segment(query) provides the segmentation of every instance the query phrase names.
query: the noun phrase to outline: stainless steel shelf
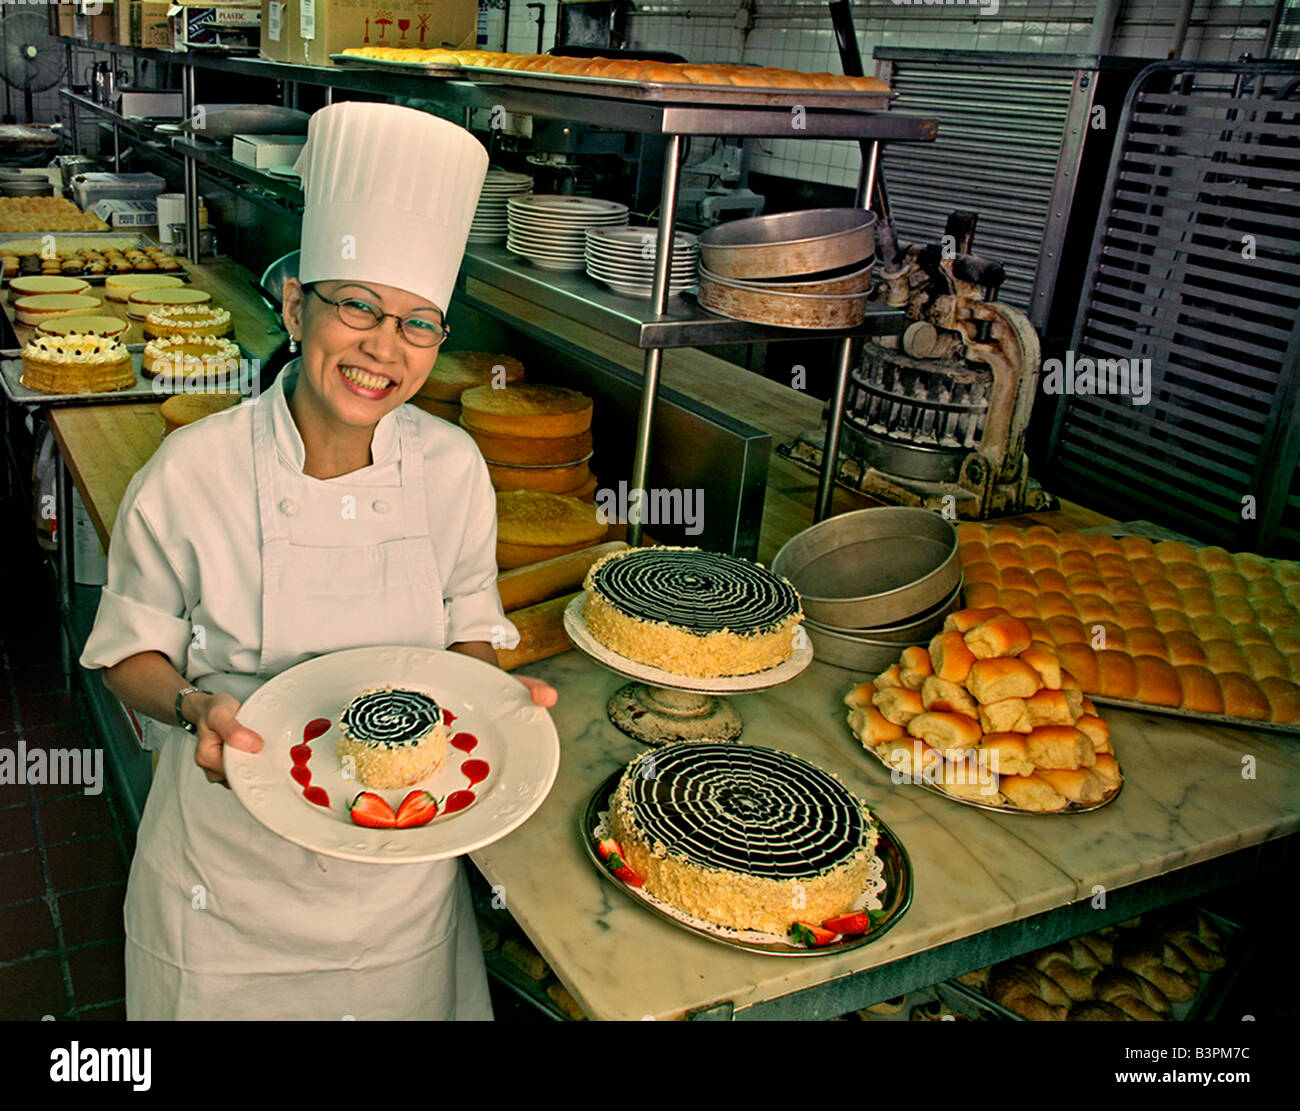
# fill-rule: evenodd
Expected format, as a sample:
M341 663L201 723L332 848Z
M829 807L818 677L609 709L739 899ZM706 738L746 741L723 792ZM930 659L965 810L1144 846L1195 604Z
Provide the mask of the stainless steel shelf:
M461 273L554 312L589 325L622 342L644 349L682 347L732 343L757 343L900 333L905 324L903 310L881 305L869 306L867 322L851 330L810 330L759 325L718 316L703 309L688 295L669 298L663 315L655 316L650 300L617 295L582 272L555 272L538 269L501 246L471 244L466 250Z
M257 169L236 161L215 144L203 143L177 137L170 143L173 150L211 169L218 170L239 180L266 189L287 200L303 202L303 193L301 187L293 183L276 178Z

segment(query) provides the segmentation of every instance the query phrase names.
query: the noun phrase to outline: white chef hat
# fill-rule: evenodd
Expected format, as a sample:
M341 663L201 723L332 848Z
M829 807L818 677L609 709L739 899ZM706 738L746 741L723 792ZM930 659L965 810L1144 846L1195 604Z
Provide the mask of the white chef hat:
M305 196L298 277L303 282L350 279L389 285L425 297L446 313L489 162L485 149L467 129L422 111L394 105L344 101L315 112L309 120L308 139L295 165Z

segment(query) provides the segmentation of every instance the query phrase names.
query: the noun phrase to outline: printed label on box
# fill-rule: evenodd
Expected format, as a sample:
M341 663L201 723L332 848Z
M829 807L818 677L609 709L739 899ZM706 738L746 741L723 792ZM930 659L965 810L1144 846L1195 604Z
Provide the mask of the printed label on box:
M300 7L300 37L305 40L313 40L316 34L315 25L315 0L302 0Z
M269 3L267 32L270 40L276 42L281 42L281 30L282 4L274 0Z

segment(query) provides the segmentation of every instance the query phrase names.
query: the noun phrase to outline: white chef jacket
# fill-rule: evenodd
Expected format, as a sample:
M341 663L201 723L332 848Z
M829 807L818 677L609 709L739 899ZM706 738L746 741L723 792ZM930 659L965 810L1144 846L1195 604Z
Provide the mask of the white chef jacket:
M148 722L148 735L160 758L137 840L126 901L128 1018L487 1018L491 1013L467 883L457 860L386 867L319 857L271 832L252 818L228 789L209 783L193 759L194 739L178 727ZM444 627L429 634L435 644L482 639L513 647L519 636L502 613L495 587L495 502L485 466L468 434L413 407L404 406L405 437L396 412L380 420L372 441L372 465L331 480L303 476L304 448L284 397L298 371L294 362L260 400L216 414L174 433L131 481L118 513L109 553L108 581L81 664L106 668L139 651L159 650L192 682L245 699L270 676L263 664L262 579L264 513L277 513L276 531L291 522L294 543L338 551L407 536L401 442L419 443L432 561L440 580ZM253 445L255 426L271 432L257 455L292 495L260 510ZM317 654L329 631L305 629L302 643L276 648L277 670ZM376 608L402 607L404 599L380 594Z

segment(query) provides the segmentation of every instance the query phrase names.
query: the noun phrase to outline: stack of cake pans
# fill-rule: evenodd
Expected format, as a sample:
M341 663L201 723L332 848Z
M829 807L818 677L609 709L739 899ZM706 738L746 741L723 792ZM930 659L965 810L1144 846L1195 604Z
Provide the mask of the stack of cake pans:
M772 569L790 580L801 595L807 632L817 660L863 673L876 674L897 661L904 646L926 643L941 630L946 616L960 606L961 570L956 530L951 523L933 511L901 507L881 507L841 514L808 528L788 541L773 560Z

